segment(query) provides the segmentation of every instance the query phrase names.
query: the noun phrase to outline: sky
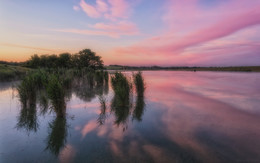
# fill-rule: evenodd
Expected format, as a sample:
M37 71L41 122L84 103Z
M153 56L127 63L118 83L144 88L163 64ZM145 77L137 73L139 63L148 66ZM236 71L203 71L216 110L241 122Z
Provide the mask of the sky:
M83 49L88 48L100 55L104 61L105 65L115 64L137 66L149 66L153 65L166 66L247 66L260 65L260 0L33 0L0 0L0 60L15 61L24 61L30 58L34 54L59 54L64 52L68 52L74 54Z

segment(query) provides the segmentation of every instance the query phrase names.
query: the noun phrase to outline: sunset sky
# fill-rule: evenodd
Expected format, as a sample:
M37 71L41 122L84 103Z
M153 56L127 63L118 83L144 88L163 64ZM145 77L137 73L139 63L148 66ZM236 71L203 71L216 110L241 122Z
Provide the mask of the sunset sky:
M138 65L183 66L231 66L260 65L260 0L0 0L0 60L15 61L24 61L34 54L58 54L65 52L75 53L85 48L90 48L103 58L105 64Z

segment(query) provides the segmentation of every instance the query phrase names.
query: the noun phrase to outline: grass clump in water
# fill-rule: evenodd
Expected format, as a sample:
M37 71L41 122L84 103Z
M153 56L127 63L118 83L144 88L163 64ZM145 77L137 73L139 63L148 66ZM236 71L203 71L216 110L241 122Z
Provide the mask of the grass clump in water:
M117 96L117 98L121 99L120 101L128 100L129 98L130 93L132 86L131 84L125 75L124 75L120 72L116 72L111 78L111 82L113 90L114 90L115 96Z
M111 78L111 82L114 93L115 93L111 103L111 111L114 112L115 116L115 123L118 127L120 124L123 125L123 131L126 130L127 126L127 121L130 114L130 112L132 105L130 101L130 94L132 90L132 85L125 75L120 72L116 72Z
M133 75L134 82L137 94L137 96L144 96L145 86L144 79L141 72L139 71L138 73L134 74Z
M50 75L47 87L47 93L51 103L52 107L56 113L58 117L64 117L65 113L65 107L66 109L65 102L65 93L63 89L62 85L58 78L54 75Z
M24 79L18 87L18 94L21 102L24 108L26 108L30 106L35 105L36 101L36 91L37 91L35 83L35 77L32 73L25 78Z
M22 81L20 85L18 87L18 93L20 100L22 104L25 108L35 105L37 92L38 91L43 88L44 88L47 82L47 77L48 79L47 73L44 71L40 70L38 71L29 73Z

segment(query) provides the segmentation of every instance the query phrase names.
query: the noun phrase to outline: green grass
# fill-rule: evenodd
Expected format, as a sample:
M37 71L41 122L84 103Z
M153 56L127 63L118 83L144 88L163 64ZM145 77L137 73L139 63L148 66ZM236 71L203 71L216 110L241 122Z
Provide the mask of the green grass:
M71 98L72 93L70 92L75 91L76 95L85 100L89 100L95 97L95 95L102 95L106 85L108 88L108 73L103 71L91 71L85 70L77 71L77 69L38 69L33 71L28 72L21 82L17 87L19 98L21 103L24 108L35 106L37 102L42 109L43 114L47 112L49 108L56 113L57 117L65 117L66 113L66 100Z
M10 65L0 64L0 81L8 81L18 79L25 75L29 70L30 72L30 69L28 68L23 67L19 66L14 66Z
M123 101L129 98L130 92L132 88L132 84L131 83L127 78L125 75L120 72L116 72L111 78L111 81L112 87L115 93L115 96L117 96Z
M57 113L55 114L59 117L64 117L65 115L66 104L65 103L65 94L62 83L61 82L55 75L50 75L49 78L47 86L47 94L50 100L52 107L52 109Z
M145 86L144 79L141 72L140 71L137 73L133 74L134 84L135 84L136 92L138 96L144 96Z

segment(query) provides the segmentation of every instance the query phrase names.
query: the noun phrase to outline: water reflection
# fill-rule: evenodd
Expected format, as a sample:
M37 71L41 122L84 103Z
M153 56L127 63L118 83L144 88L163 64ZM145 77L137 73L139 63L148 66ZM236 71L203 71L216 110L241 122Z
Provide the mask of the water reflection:
M104 124L107 117L106 112L107 111L106 100L104 96L99 96L100 108L100 113L98 118L97 121L99 125L103 125Z
M115 122L114 123L118 126L122 125L123 126L123 130L126 130L127 128L127 123L129 119L130 114L131 112L132 104L130 100L130 98L121 98L120 96L114 95L114 96L111 103L111 112L114 113L115 118Z
M98 77L91 73L89 73L85 76L74 79L74 81L72 85L72 92L74 92L78 98L79 98L84 101L89 102L98 95L103 95L103 93L104 91L106 95L107 94L109 90L108 84L108 80Z
M66 110L67 101L71 100L73 93L80 99L86 102L89 102L97 96L99 97L101 105L101 113L98 122L101 125L105 123L106 115L106 99L104 95L108 93L109 89L108 78L108 73L99 72L93 73L87 73L86 75L74 76L63 78L61 83L57 81L62 77L57 77L51 74L49 78L48 84L41 84L47 81L40 78L43 77L38 78L39 74L33 74L24 79L17 88L21 107L16 128L19 129L24 129L28 132L37 132L39 126L38 119L37 121L39 115L45 115L53 111L56 113L56 117L53 121L49 123L48 128L48 135L46 141L47 144L45 149L58 156L61 150L65 147L68 133L68 129ZM40 71L42 76L46 76L45 72ZM39 108L39 112L37 114L37 108Z
M50 123L49 124L49 129L47 140L47 146L45 150L48 150L55 155L58 156L58 155L61 150L65 146L67 138L68 132L67 127L68 129L67 120L66 118L57 117Z
M135 104L135 108L133 112L133 119L137 120L138 121L142 121L142 117L144 113L145 103L144 96L137 96L136 102Z
M46 94L37 93L36 100L36 108L37 112L29 107L20 110L16 112L15 108L18 105L13 105L11 110L7 98L12 93L6 92L0 92L0 99L2 115L0 117L1 131L0 162L16 162L23 161L34 162L38 159L48 162L162 162L260 162L260 143L259 139L260 133L259 104L259 88L260 74L198 72L194 73L188 72L144 72L144 77L147 87L143 96L139 96L135 91L125 100L116 97L109 82L110 89L107 95L105 89L106 82L103 83L103 92L98 90L95 80L84 83L94 89L95 95L90 102L84 100L77 95L73 86L69 89L66 114L63 120L55 116L55 112L50 113L50 102ZM23 122L22 129L29 128L30 132L35 132L29 135L24 132L19 132L13 129L16 123L9 123L15 120ZM32 122L38 122L37 132L31 127ZM11 154L16 156L10 159ZM76 118L71 120L71 115ZM46 152L42 152L45 148Z
M39 96L39 100L40 114L42 115L46 115L44 114L48 113L49 109L49 100L46 93L45 92L41 92Z
M39 126L37 119L37 114L36 105L35 103L27 107L23 105L21 110L20 111L20 115L19 113L18 119L17 126L16 124L17 129L24 129L28 132L32 131L36 133Z
M143 77L141 72L135 73L132 75L134 80L132 85L132 81L128 77L121 73L116 72L111 78L112 87L114 91L114 96L111 102L111 112L114 113L115 117L115 122L116 126L123 126L123 131L127 130L128 125L127 125L131 115L134 121L135 119L141 121L142 116L144 111L145 104L144 99L144 94L145 86ZM133 96L134 92L133 93L133 88L135 88L136 100L135 107L133 104L133 100L134 100Z

